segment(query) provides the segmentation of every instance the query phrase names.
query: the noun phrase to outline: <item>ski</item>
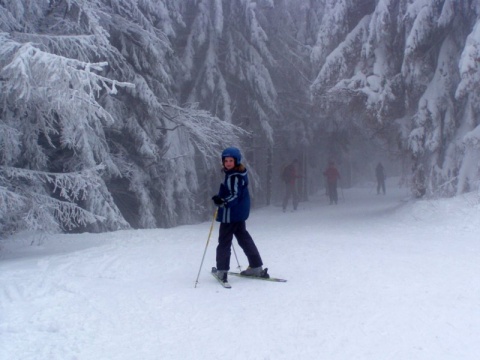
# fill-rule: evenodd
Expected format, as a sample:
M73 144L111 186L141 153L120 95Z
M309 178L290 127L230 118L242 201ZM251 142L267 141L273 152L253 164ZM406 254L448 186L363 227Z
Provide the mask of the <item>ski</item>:
M214 278L225 288L230 289L231 287L231 285L227 282L229 281L224 281L217 276L217 269L214 267L212 267L212 269L211 273Z
M231 275L239 277L252 279L269 281L276 282L287 282L287 280L278 278L270 277L270 275L268 273L268 268L265 268L262 276L253 276L243 275L239 272L233 272L229 271L228 274Z

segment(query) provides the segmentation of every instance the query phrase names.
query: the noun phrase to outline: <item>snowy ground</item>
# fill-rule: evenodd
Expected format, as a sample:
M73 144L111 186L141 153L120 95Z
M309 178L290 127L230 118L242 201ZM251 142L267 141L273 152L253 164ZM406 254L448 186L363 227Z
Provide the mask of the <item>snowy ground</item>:
M57 235L46 238L25 235L0 244L0 359L76 360L238 359L413 360L478 359L480 355L480 209L478 194L469 194L453 199L430 201L408 201L406 190L389 185L387 196L377 196L371 188L344 190L339 206L330 206L324 196L302 203L298 211L284 213L276 206L254 211L247 224L272 275L289 279L287 283L274 283L231 277L232 290L223 289L208 272L214 263L218 224L214 229L198 285L194 287L211 222L171 229L125 231L103 234ZM240 264L246 266L245 258L237 245ZM232 256L232 269L237 266Z

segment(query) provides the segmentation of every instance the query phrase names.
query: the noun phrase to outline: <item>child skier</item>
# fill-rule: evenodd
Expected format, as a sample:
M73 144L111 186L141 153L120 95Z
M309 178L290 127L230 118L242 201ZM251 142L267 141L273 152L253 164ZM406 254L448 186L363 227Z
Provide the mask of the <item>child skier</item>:
M239 245L245 253L249 263L247 270L241 272L242 275L251 276L260 276L264 275L262 259L256 246L252 238L246 229L246 221L249 216L250 208L250 199L248 187L248 179L247 170L241 162L241 154L240 150L234 147L228 147L221 153L222 161L225 178L217 195L213 196L212 199L219 209L216 221L221 222L219 232L218 244L216 254L217 275L223 282L227 282L227 274L230 267L231 248L233 236L237 239Z

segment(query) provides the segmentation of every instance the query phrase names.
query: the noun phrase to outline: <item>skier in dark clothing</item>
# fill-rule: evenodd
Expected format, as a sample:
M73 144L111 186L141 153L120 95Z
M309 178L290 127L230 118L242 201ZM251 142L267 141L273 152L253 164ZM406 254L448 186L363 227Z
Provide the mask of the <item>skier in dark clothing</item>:
M219 208L217 221L221 222L220 226L218 243L216 254L217 275L222 281L227 281L227 274L230 267L231 248L234 235L237 240L239 245L245 253L249 263L247 270L241 272L242 275L253 276L263 276L263 263L258 250L250 234L246 229L246 221L249 216L250 208L250 199L248 187L248 179L247 170L241 162L241 154L240 150L234 147L229 147L222 152L222 160L225 177L218 194L211 198Z
M333 161L330 161L328 167L323 173L327 180L328 192L330 201L330 205L334 203L337 204L338 202L337 181L340 179L340 174L336 167L335 166Z
M301 177L297 173L298 159L294 159L290 164L285 167L282 174L282 178L285 184L286 190L282 205L283 210L285 213L290 198L292 198L293 205L293 209L296 210L298 205L298 194L296 184L296 179Z
M381 189L384 196L386 193L385 180L386 178L384 169L383 165L379 162L377 165L375 170L377 182L377 195L381 194L380 193L380 191Z

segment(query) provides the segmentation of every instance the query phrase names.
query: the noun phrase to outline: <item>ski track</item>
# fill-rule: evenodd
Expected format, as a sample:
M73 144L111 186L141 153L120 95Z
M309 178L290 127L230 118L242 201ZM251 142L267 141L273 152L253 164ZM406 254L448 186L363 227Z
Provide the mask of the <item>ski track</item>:
M122 231L104 234L54 235L39 245L18 249L4 245L0 265L0 357L11 360L122 359L294 359L464 359L473 360L480 353L479 310L480 286L473 275L480 273L478 241L472 241L479 225L478 212L469 211L453 214L449 221L439 224L434 217L449 210L442 203L425 201L415 204L405 199L405 191L399 191L387 197L376 197L362 189L346 191L338 206L327 206L323 195L301 204L298 211L283 213L279 207L256 210L248 222L248 228L257 243L272 276L289 279L285 284L230 277L231 289L223 289L208 272L215 263L215 246L218 230L216 224L198 284L194 289L195 280L211 223L177 227L173 229ZM235 248L244 269L247 265L238 244ZM232 271L237 266L232 254Z

